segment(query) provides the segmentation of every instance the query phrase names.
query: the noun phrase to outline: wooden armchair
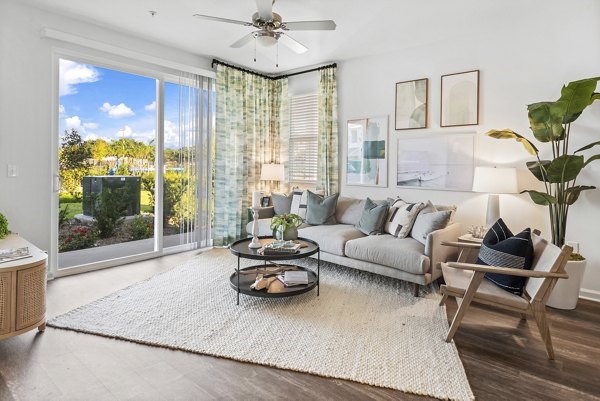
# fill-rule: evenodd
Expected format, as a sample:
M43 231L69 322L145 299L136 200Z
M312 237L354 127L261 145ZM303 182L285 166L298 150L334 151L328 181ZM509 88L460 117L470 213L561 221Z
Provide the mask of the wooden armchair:
M545 304L558 278L569 278L565 271L565 266L572 251L572 247L564 245L561 249L541 238L539 230L534 230L531 236L534 248L534 256L532 270L527 270L465 263L466 255L479 248L481 244L454 242L443 242L442 245L459 247L463 249L458 262L451 262L442 264L443 275L446 284L441 286L442 299L440 305L444 305L449 295L456 297L459 307L452 322L445 342L450 342L454 336L471 302L486 304L521 313L522 318L526 318L528 312L533 314L546 348L549 359L554 359L554 355L549 328L546 317ZM506 274L516 276L527 277L524 294L520 296L508 292L498 287L491 282L483 279L486 272ZM463 298L461 303L458 298Z

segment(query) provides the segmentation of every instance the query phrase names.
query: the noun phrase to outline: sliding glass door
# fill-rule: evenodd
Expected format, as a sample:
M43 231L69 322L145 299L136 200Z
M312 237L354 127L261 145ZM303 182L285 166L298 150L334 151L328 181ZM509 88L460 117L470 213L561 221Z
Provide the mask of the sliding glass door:
M112 265L139 256L158 256L166 249L177 251L208 245L210 241L210 198L212 194L212 137L214 97L213 80L197 76L183 77L165 83L163 78L149 77L67 59L59 59L58 160L58 251L58 269Z

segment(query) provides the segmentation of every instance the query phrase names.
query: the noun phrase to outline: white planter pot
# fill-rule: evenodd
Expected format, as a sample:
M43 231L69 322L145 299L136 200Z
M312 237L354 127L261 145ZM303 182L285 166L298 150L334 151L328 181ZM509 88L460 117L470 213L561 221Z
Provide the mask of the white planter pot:
M550 296L547 301L546 305L556 309L571 310L576 308L582 281L585 270L587 260L580 261L568 261L565 268L569 278L567 279L559 279L556 284Z

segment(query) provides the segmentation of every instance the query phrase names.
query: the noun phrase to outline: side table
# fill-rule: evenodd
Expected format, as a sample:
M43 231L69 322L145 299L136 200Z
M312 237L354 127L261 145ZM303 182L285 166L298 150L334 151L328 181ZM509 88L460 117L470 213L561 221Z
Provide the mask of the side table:
M18 335L36 328L44 332L46 325L46 277L47 255L42 251L24 239L13 233L0 241L0 249L28 247L31 256L29 257L9 262L0 263L0 340Z

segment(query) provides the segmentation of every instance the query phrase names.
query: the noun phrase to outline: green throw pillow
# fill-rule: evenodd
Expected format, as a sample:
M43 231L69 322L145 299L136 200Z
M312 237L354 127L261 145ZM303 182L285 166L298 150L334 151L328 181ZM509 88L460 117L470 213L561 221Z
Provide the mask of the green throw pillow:
M354 227L366 235L377 235L381 234L386 220L389 207L389 205L386 201L382 204L377 204L367 197L360 221Z
M306 223L313 225L328 225L337 223L335 216L336 212L337 200L340 194L335 194L324 198L308 190L306 218Z

